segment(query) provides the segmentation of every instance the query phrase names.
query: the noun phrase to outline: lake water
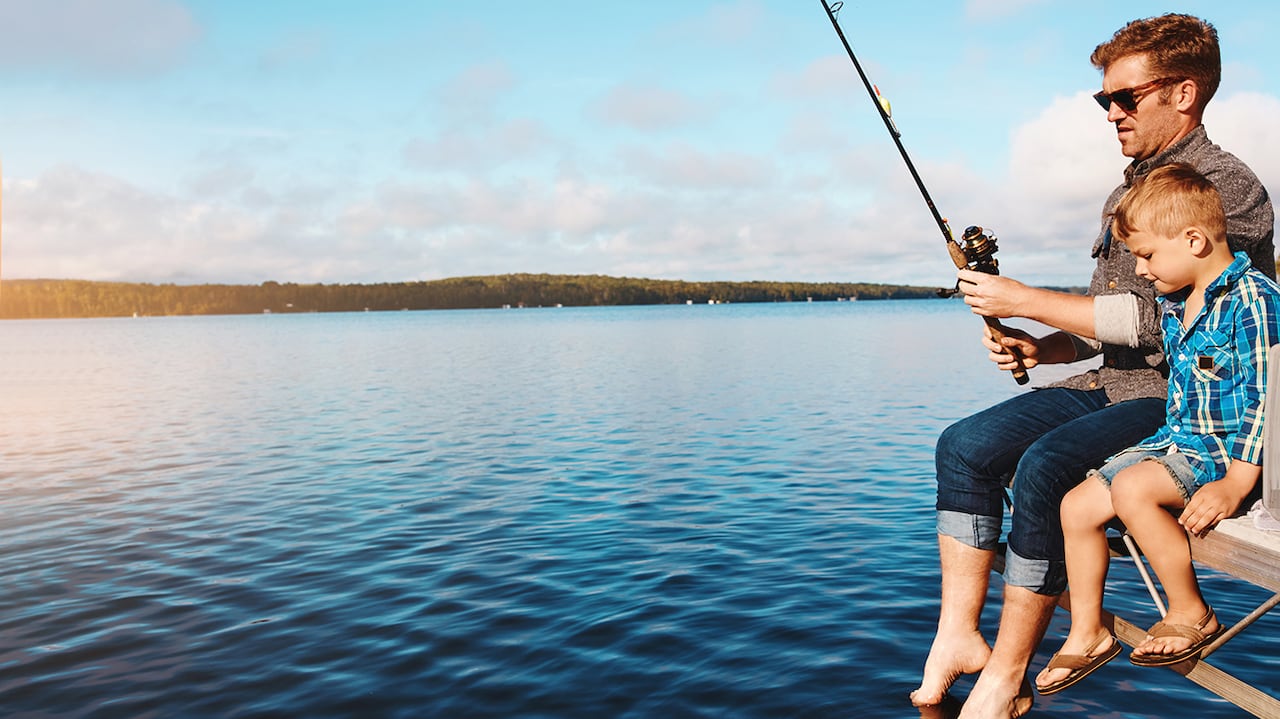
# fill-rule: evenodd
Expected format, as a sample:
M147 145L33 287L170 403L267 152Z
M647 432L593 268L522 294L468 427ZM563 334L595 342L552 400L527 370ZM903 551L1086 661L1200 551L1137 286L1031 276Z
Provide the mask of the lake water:
M936 621L938 581L933 526L932 442L947 423L1023 389L990 368L976 339L982 325L958 302L906 301L4 322L0 328L0 715L40 717L912 717L906 695L915 685ZM1245 714L1171 673L1117 662L1068 693L1039 699L1034 717L1239 717ZM1273 646L1246 633L1217 655L1223 665L1274 692L1280 685ZM1236 619L1261 592L1210 576L1203 584L1220 614ZM1114 604L1138 603L1144 595L1134 575L1115 570ZM1060 615L1033 666L1042 666L1066 630ZM1277 621L1266 617L1250 634L1275 634ZM1063 374L1037 367L1033 382Z

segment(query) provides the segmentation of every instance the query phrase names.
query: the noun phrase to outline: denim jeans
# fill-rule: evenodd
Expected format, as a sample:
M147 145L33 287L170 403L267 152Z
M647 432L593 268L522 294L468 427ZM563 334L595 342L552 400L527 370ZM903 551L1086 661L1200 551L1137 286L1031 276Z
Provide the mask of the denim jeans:
M1058 595L1067 587L1059 507L1063 496L1110 456L1153 434L1165 420L1165 399L1137 399L1108 406L1105 391L1047 388L1021 394L949 426L941 435L936 446L938 531L973 547L994 550L998 544L1003 517L1005 486L1012 486L1012 509L1004 582L1046 595Z

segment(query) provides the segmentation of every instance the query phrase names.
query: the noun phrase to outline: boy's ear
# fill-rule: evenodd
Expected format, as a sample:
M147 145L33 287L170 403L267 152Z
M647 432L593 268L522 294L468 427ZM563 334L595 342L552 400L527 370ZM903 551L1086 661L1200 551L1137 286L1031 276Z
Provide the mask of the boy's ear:
M1200 256L1207 254L1212 250L1212 244L1207 235L1201 228L1195 226L1191 226L1184 229L1182 233L1183 240L1187 242L1193 254Z

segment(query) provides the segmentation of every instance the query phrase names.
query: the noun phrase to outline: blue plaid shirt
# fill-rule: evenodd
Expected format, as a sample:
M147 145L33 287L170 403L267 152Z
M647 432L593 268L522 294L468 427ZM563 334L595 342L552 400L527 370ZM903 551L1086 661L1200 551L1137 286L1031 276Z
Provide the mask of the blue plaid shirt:
M1280 286L1250 266L1249 256L1238 251L1233 262L1205 291L1205 305L1189 327L1184 329L1185 292L1160 298L1163 344L1170 368L1166 424L1136 447L1147 449L1165 449L1174 444L1188 458L1201 483L1222 479L1232 459L1261 465L1263 433L1262 410L1266 384L1269 347L1280 342Z

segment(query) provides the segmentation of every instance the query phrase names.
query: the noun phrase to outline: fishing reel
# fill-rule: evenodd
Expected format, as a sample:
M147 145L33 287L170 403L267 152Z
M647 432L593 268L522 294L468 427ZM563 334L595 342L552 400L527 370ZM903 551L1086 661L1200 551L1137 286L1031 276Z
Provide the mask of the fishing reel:
M957 269L968 269L995 275L999 275L998 262L995 257L998 248L996 235L979 226L969 226L963 231L960 242L951 241L949 248ZM960 292L959 281L953 289L941 289L937 290L939 297L950 297Z
M966 258L968 268L989 274L999 274L998 262L995 258L997 248L997 239L994 234L979 226L970 226L963 232L960 244Z

